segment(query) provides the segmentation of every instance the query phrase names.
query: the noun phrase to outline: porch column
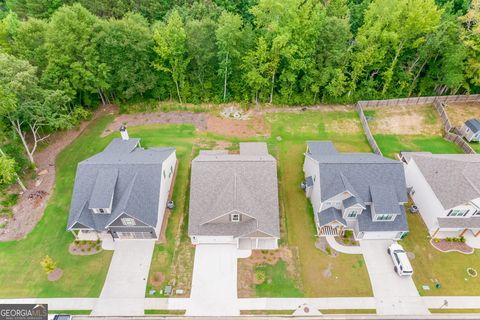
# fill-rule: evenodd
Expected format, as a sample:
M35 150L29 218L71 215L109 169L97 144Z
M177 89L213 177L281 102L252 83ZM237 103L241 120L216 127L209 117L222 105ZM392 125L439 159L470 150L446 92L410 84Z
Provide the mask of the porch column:
M256 244L255 248L258 249L258 244L259 238L256 238L255 242L256 240Z
M480 235L480 231L478 231L473 235L476 237L478 237Z
M466 228L461 232L460 237L461 237L469 230Z
M440 227L439 229L438 227L432 236L432 238L436 238L435 237L439 231Z

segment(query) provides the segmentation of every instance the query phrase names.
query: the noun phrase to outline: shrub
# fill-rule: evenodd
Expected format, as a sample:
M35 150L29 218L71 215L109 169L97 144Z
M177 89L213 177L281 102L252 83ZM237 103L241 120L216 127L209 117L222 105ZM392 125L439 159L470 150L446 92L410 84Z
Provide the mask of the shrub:
M351 230L345 230L343 236L345 238L351 238L353 235L353 231Z
M101 250L101 246L99 245L98 244L95 248L96 251L100 251Z
M266 279L266 275L265 271L261 269L257 269L255 272L255 278L257 283L260 284L264 283Z
M52 272L56 269L56 263L52 258L47 255L41 260L41 262L40 263L43 268L44 271L48 274Z
M460 240L461 243L465 243L466 240L462 235L459 240Z

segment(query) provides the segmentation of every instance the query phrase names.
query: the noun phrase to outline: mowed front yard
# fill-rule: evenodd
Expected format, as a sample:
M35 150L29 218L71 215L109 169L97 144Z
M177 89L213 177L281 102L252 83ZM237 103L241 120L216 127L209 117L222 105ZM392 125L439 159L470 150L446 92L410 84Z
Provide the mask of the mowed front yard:
M81 136L59 154L56 161L56 178L54 191L48 203L43 216L33 231L23 240L0 243L0 298L68 297L99 297L112 255L112 251L106 251L90 256L74 256L69 254L68 247L73 240L73 235L66 230L67 220L77 163L82 160L100 151L107 145L111 138L99 138L100 134L108 123L113 119L110 115L93 121ZM48 281L47 276L40 265L40 261L45 255L49 255L64 272L63 277L55 282Z
M411 261L414 271L413 278L420 295L448 296L452 295L465 296L469 296L480 295L480 277L470 277L467 273L466 269L470 267L475 269L480 273L480 250L475 250L473 254L465 254L454 252L441 252L435 249L430 243L430 239L426 228L420 214L407 214L410 231L408 236L400 242L406 250L413 253L414 257ZM441 284L441 289L434 288L437 281ZM430 290L423 290L422 285L430 286Z
M312 208L304 193L300 188L300 182L304 179L302 169L307 140L332 140L340 151L359 152L370 152L370 148L364 136L355 111L335 111L323 112L286 113L268 113L266 117L272 128L271 138L269 141L270 151L278 158L279 174L280 205L282 209L282 221L286 230L284 240L289 247L298 254L298 268L300 275L302 293L307 297L364 296L371 296L372 292L369 278L362 255L339 254L336 258L326 254L315 247L316 235Z
M453 143L448 141L443 138L442 123L434 107L430 105L424 106L402 106L383 108L371 108L364 111L369 123L369 126L376 141L385 156L393 158L401 151L426 151L439 154L442 153L462 153L461 149Z

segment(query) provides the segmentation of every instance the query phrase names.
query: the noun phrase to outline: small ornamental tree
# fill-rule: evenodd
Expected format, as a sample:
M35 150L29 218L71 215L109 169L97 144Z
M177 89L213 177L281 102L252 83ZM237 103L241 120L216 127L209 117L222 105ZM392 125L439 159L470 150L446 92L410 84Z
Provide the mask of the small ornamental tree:
M43 269L45 272L45 273L49 274L55 270L56 268L56 263L52 258L47 255L42 259L42 260L40 263L43 268Z
M0 154L0 185L7 185L11 183L15 180L16 176L15 169L15 160L6 156L4 156Z

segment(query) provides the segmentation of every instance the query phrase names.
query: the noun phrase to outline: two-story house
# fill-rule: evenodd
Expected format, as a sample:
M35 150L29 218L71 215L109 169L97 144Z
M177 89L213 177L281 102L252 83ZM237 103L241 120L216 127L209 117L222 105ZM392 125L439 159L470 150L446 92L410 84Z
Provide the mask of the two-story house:
M465 236L470 233L477 237L480 236L480 154L432 154L428 152L401 152L402 159L405 163L405 175L410 194L422 217L431 236L435 238L456 237Z
M167 202L173 179L177 159L175 148L153 148L145 149L140 146L140 139L129 137L126 129L123 125L120 130L122 138L113 140L103 151L79 163L77 169L71 203L67 229L73 232L76 238L80 240L145 239L155 239L159 237Z
M403 167L401 162L370 153L339 153L331 141L308 141L303 169L305 176L302 186L313 207L318 236L333 235L340 235L346 230L352 230L356 239L400 239L408 233L408 227L405 214L404 205L407 201L407 193Z
M234 244L241 249L277 249L280 235L277 172L276 160L269 154L265 143L240 143L240 154L230 154L225 150L202 150L199 156L192 160L189 214L189 225L188 232L193 244Z

